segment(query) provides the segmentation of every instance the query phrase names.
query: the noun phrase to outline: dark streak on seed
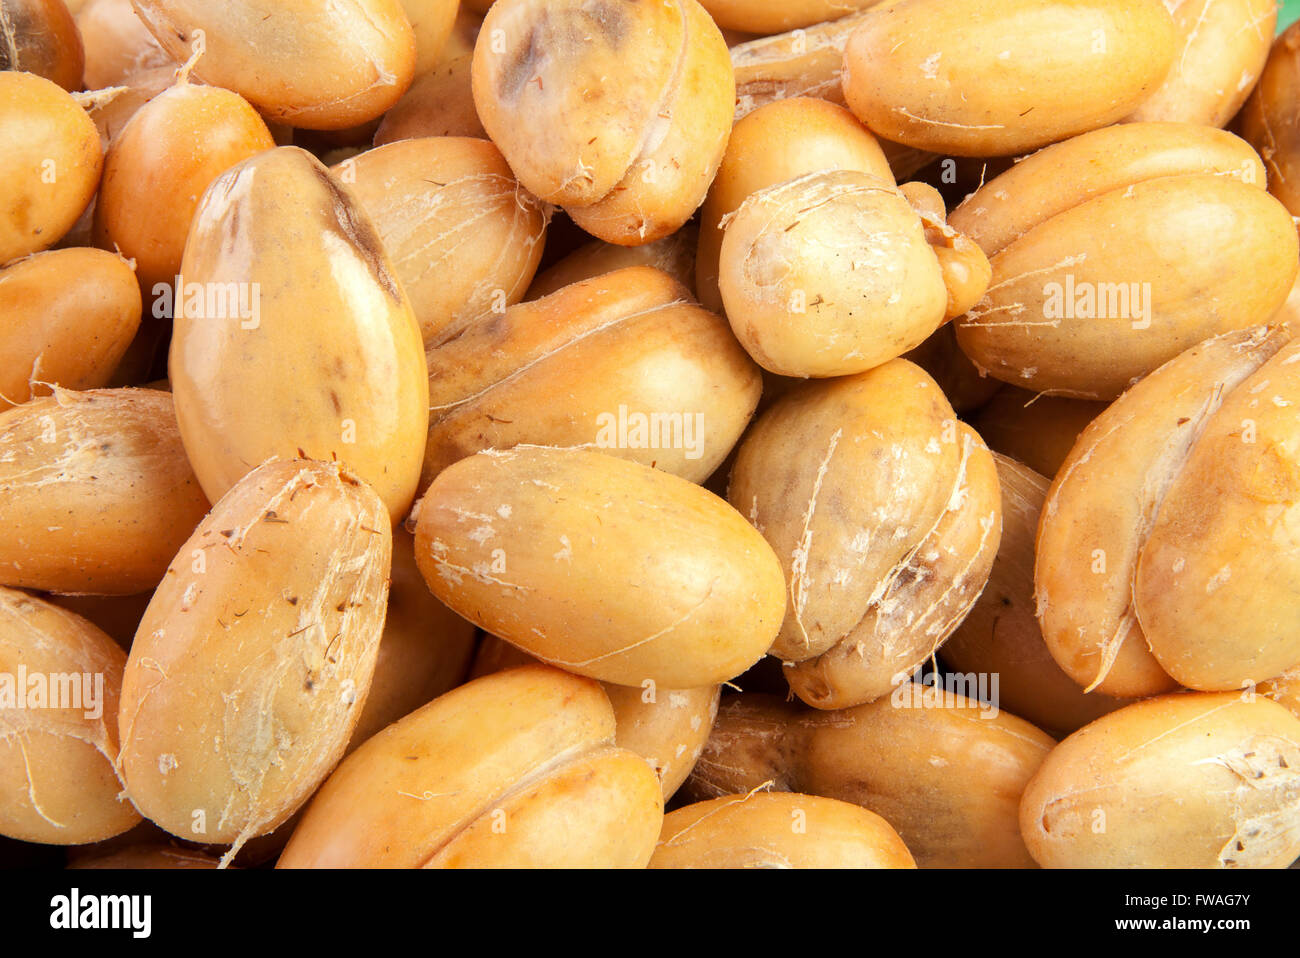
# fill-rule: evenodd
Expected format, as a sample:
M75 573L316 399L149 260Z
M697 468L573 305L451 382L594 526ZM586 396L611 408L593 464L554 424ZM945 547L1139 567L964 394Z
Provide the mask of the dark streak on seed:
M549 17L543 8L536 22L530 28L524 43L517 47L513 56L504 66L499 75L497 86L498 96L504 100L515 100L526 81L524 78L533 74L535 64L544 54L545 41L540 35L549 24Z
M382 242L372 223L360 213L355 203L332 178L328 172L319 162L312 160L309 168L325 188L326 193L329 198L334 222L338 232L358 253L385 292L396 302L402 299L401 290L385 263Z
M579 12L555 15L543 7L529 27L523 41L513 47L513 54L503 66L497 78L497 96L509 102L517 99L524 86L535 82L540 90L544 90L544 83L538 67L553 59L563 58L573 52L597 43L616 51L625 46L632 27L629 15L620 5L603 3L598 5L587 5Z

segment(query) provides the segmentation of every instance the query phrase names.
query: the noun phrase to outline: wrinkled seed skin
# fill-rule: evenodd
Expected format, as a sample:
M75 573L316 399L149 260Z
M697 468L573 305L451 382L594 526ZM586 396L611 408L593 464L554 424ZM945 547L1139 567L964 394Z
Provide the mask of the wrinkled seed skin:
M781 560L790 601L772 654L787 662L801 662L822 655L847 638L852 643L881 590L905 566L912 551L944 514L966 455L960 441L944 441L945 422L955 429L955 416L936 384L914 365L899 359L869 372L797 388L765 413L747 434L732 470L727 499L760 530Z
M76 392L60 390L52 397L38 398L0 414L0 584L55 592L130 595L155 588L176 552L208 510L208 503L184 453L170 394L137 388Z
M599 3L587 9L567 2L558 5L527 0L510 0L492 6L479 37L503 39L505 51L486 43L476 43L473 66L474 99L481 121L526 188L545 201L561 205L589 205L600 200L622 180L635 159L647 124L669 81L684 28L676 9L664 3L640 2L621 8ZM594 97L587 108L585 91L616 62L627 63L634 55L637 69ZM658 40L642 53L638 43L643 33ZM521 125L518 116L531 116L535 121ZM593 51L580 57L587 42Z
M119 797L122 787L114 768L118 744L115 716L126 656L114 641L85 619L19 591L0 587L0 672L17 679L19 667L26 668L28 676L76 673L102 677L101 715L91 718L84 713L94 710L84 698L82 708L35 708L0 707L0 835L29 842L74 845L104 840L126 831L141 820L135 809ZM17 689L17 695L27 694L30 689Z
M639 686L647 679L667 688L693 688L715 684L740 674L768 651L784 611L783 582L779 562L763 538L725 502L686 480L634 463L586 450L527 446L475 454L442 472L418 505L416 560L433 593L463 616L548 663L615 684Z
M274 829L302 805L342 756L368 695L385 618L392 543L384 506L374 492L335 464L285 459L267 464L246 476L217 505L181 549L145 613L127 663L119 714L122 774L130 800L153 822L180 838L236 844Z
M1194 693L1163 696L1141 702L1104 716L1066 739L1051 753L1026 788L1019 813L1025 840L1035 859L1044 867L1089 868L1285 868L1300 854L1300 719L1264 696L1247 701L1238 693Z
M732 46L730 52L736 85L736 121L770 102L795 97L814 97L844 106L841 78L844 48L862 14L802 29L754 39Z
M225 318L196 317L189 310L176 320L169 364L179 423L192 464L210 498L217 499L250 470L271 457L305 456L344 462L381 494L395 522L405 516L414 496L428 423L427 375L418 325L374 228L347 187L336 182L310 153L284 146L244 161L215 180L200 204L187 243L181 271L186 284L199 283L208 295L237 283L250 303L257 284L260 316L247 319L228 307Z
M976 434L963 424L956 433L962 456L942 513L930 528L911 532L912 550L872 591L873 604L842 640L818 657L785 665L785 675L793 692L806 703L822 709L844 708L865 703L889 693L907 675L915 674L940 649L982 592L996 556L1002 532L1002 508L995 460Z

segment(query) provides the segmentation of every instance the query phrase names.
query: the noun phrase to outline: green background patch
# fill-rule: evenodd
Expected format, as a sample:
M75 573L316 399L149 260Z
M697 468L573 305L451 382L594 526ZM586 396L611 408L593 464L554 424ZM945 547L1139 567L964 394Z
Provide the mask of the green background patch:
M1279 13L1278 28L1279 33L1293 22L1300 18L1300 0L1285 0Z

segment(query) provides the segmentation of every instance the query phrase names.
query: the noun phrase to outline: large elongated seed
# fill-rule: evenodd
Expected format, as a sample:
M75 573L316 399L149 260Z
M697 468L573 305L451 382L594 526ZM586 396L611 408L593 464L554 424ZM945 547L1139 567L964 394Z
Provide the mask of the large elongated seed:
M179 836L198 841L239 844L280 825L305 801L341 757L367 698L385 618L392 538L383 505L373 491L337 464L278 460L253 471L224 497L179 552L142 619L126 669L120 708L121 770L130 799L155 823Z
M380 493L395 520L405 514L414 496L428 423L428 383L420 332L406 296L391 267L375 229L350 192L306 151L286 146L260 154L230 169L211 185L196 214L183 259L170 366L179 422L187 451L206 492L214 501L250 470L271 457L303 456L345 462Z

